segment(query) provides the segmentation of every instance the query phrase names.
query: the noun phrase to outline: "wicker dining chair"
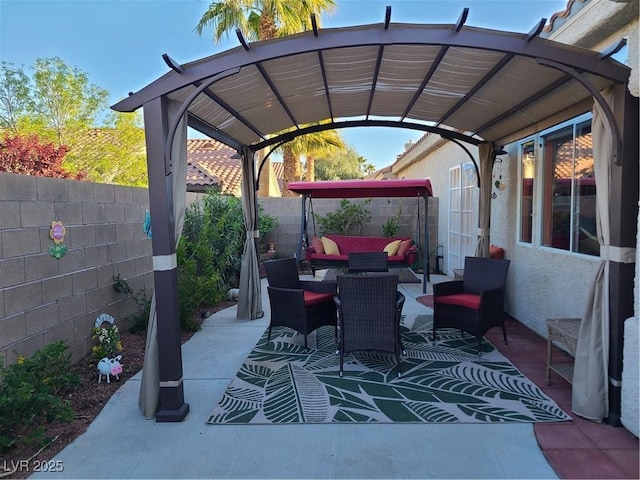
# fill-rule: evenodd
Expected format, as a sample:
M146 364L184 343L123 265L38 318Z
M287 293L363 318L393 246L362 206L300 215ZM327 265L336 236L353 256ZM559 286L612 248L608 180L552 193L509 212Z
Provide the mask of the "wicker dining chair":
M343 375L344 354L355 351L370 350L375 350L395 353L397 369L398 378L402 375L401 367L400 354L403 348L400 338L400 319L402 307L404 303L404 296L398 294L397 290L398 276L394 274L362 275L351 274L337 275L338 294L334 297L338 308L340 371L340 376Z
M301 280L299 277L296 258L286 258L263 262L269 286L267 287L271 308L271 316L268 331L268 340L269 342L273 326L284 326L295 330L304 336L304 345L307 349L307 336L321 326L327 325L335 327L335 333L337 339L337 329L336 306L333 299L336 292L336 284Z
M348 273L369 272L388 272L388 253L383 251L379 252L348 252Z
M436 343L436 330L443 328L455 328L475 336L477 340L477 349L479 356L482 337L488 330L496 326L502 327L504 341L507 345L507 336L504 321L504 310L505 286L510 260L503 259L470 257L465 257L464 279L433 284L434 300L433 331L433 342Z

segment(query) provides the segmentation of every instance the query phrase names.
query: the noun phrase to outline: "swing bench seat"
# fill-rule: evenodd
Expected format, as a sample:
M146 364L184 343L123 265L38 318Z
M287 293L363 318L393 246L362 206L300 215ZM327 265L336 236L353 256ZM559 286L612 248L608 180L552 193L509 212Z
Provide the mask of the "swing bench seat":
M358 252L383 252L392 242L399 241L395 251L391 248L390 254L387 261L390 268L411 266L417 259L417 247L409 237L366 237L358 236L327 235L323 237L334 241L339 253L325 251L324 247L320 238L316 237L311 241L306 251L306 258L315 274L315 269L338 267L347 267L349 253Z

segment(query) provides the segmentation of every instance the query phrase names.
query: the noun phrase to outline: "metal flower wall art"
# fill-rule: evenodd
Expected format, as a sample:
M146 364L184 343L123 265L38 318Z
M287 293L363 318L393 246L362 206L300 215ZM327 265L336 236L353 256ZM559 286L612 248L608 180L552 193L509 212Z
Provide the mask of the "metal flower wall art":
M48 247L49 254L54 258L58 259L64 256L67 252L68 248L63 244L66 233L66 229L63 225L61 221L53 221L51 224L51 228L49 234L50 238L54 243L54 245Z

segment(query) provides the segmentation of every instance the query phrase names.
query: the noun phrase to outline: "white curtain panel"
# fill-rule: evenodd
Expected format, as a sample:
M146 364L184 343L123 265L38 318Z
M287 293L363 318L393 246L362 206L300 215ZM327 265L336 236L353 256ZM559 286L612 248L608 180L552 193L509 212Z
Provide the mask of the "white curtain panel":
M159 368L159 353L157 341L157 319L155 289L152 298L150 313L147 330L146 346L138 404L140 409L148 420L155 417L159 402L160 379ZM186 183L187 161L186 147L187 137L187 123L183 117L178 125L171 151L171 167L172 197L173 205L175 242L177 246L183 227L186 208ZM171 100L168 106L169 120L173 119L182 104Z
M255 181L256 175L253 153L246 149L243 153L242 159L243 169L241 186L242 190L242 200L244 221L247 233L242 258L239 285L239 296L237 310L237 319L245 319L252 320L263 316L262 307L258 257L256 250L256 243L259 237L259 231L254 229L257 216Z
M488 143L483 143L479 145L479 155L480 191L479 195L478 234L478 241L475 252L476 257L488 258L490 253L490 228L491 206L492 177L493 163L493 146Z
M610 126L598 103L594 102L592 122L592 134L594 165L597 199L596 223L601 252L601 263L590 287L590 292L582 319L578 337L573 378L572 397L572 411L585 418L600 422L608 415L608 368L609 346L609 261L610 239L609 206L611 166L613 154L613 137ZM602 95L610 106L613 102L613 93L609 91Z

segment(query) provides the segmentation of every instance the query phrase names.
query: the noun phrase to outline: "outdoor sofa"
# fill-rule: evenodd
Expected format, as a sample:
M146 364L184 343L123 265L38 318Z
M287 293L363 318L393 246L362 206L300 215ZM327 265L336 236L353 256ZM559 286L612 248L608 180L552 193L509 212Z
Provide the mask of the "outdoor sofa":
M310 264L313 271L319 268L342 267L348 267L348 257L350 252L377 252L388 251L388 267L398 267L411 266L417 259L417 247L409 237L372 237L336 235L331 234L321 237L314 237L307 248L306 253L306 259Z

